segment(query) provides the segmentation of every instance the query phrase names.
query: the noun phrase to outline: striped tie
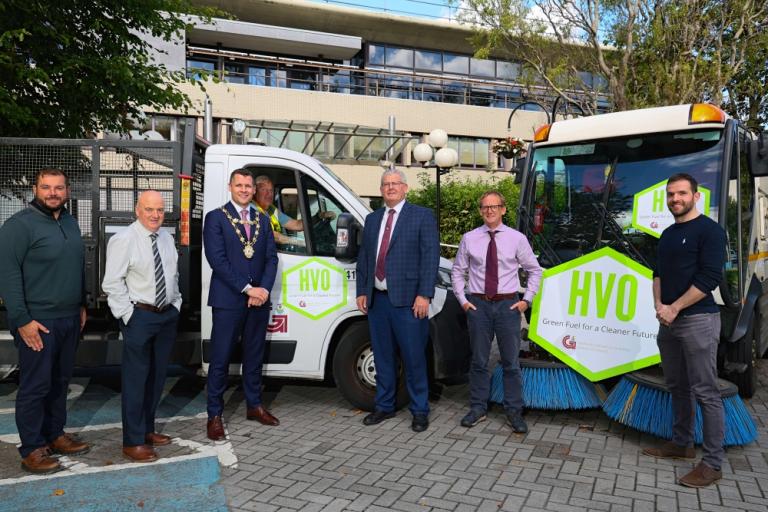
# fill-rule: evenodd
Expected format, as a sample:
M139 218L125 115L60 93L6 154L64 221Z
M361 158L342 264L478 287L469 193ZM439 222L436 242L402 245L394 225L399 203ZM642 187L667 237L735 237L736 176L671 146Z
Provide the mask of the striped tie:
M156 296L155 301L155 306L159 308L164 306L166 302L166 287L162 263L157 244L157 240L158 234L153 232L150 236L152 241L152 247L154 260Z

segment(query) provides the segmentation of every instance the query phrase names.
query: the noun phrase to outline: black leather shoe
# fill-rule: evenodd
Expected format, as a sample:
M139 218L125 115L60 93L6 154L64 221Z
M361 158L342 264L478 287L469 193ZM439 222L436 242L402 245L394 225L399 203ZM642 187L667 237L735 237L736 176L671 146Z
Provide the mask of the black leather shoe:
M413 431L419 433L427 430L429 423L428 416L424 415L414 415L411 426Z
M364 417L363 422L364 425L369 426L378 424L388 419L395 417L395 412L390 412L376 411L369 414Z
M512 413L507 413L507 423L512 429L515 433L528 433L528 427L525 421L522 416L522 414L518 412Z

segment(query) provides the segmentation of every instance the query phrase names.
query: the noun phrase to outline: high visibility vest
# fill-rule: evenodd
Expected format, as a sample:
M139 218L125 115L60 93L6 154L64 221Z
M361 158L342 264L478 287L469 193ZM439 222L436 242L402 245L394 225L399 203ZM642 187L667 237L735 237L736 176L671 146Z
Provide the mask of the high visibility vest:
M273 205L269 206L266 211L256 204L258 211L268 216L273 232L282 233L282 227L279 221L277 214L277 208Z

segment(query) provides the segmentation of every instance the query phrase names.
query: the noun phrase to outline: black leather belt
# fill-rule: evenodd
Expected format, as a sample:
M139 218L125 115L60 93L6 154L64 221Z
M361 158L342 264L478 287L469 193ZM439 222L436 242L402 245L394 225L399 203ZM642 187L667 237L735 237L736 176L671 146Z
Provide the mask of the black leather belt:
M501 294L497 294L493 296L489 296L485 294L471 293L472 296L477 297L485 301L495 302L504 300L513 299L519 300L519 294L515 293Z
M171 304L167 304L161 307L158 307L150 304L142 303L134 303L134 307L156 313L163 313L171 307Z

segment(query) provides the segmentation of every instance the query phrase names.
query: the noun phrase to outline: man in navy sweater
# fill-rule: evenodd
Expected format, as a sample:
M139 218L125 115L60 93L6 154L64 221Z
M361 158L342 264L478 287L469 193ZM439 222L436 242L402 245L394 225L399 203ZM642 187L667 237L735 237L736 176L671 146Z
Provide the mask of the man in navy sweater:
M720 331L720 313L711 293L721 281L725 255L726 239L724 230L714 221L697 211L696 202L700 196L695 178L683 173L670 176L666 186L668 207L676 222L663 231L658 246L658 263L653 282L653 292L657 319L660 323L657 341L666 382L672 396L674 423L672 440L657 448L645 448L643 453L654 457L692 459L696 456L694 446L694 423L696 401L701 406L703 422L703 459L693 470L678 480L680 484L690 487L705 487L722 478L721 463L723 458L724 414L717 379L717 349Z

